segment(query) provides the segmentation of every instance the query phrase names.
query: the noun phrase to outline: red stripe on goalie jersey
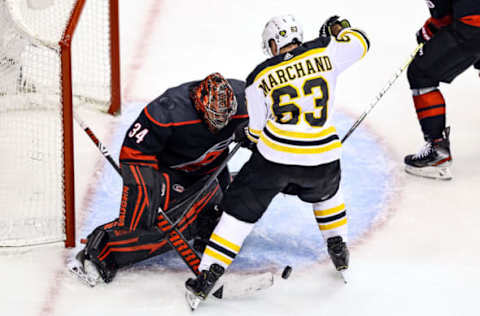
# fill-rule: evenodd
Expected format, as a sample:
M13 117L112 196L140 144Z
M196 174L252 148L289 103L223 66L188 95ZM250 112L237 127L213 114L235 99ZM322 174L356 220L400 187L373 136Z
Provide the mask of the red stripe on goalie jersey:
M195 171L211 163L222 154L225 150L224 148L223 150L219 150L206 153L202 158L202 160L191 163L187 165L180 167L174 169L178 170L182 170L187 172L191 171ZM212 171L208 172L209 173Z
M120 158L119 158L121 162L124 161L132 162L138 165L148 166L152 167L157 170L158 170L158 161L156 156L152 155L146 154L138 150L130 148L126 146L122 146L122 148L120 154Z
M187 125L198 124L202 123L202 120L200 119L187 121L177 122L162 123L154 119L152 115L149 112L147 107L144 108L144 113L149 120L156 125L162 127L180 126ZM248 114L238 114L232 116L232 119L244 119L248 118Z
M445 116L445 101L441 93L437 90L431 92L418 96L414 96L414 102L418 118L420 120L427 118L438 116Z
M149 120L156 125L162 127L179 126L195 124L199 124L203 122L200 119L188 121L179 122L175 122L163 123L159 122L152 117L148 111L147 107L144 108L144 113Z
M460 21L466 24L477 27L480 27L480 15L472 15L470 16L465 16L461 18L460 17Z

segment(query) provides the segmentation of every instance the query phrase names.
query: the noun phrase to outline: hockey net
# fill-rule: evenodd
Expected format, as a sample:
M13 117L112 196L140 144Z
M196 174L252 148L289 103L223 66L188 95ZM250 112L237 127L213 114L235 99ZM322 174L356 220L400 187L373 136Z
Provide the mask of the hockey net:
M110 113L119 112L120 94L118 44L118 0L0 0L0 205L1 209L0 226L0 246L22 246L64 241L67 247L74 247L75 241L73 159L73 112L82 106Z

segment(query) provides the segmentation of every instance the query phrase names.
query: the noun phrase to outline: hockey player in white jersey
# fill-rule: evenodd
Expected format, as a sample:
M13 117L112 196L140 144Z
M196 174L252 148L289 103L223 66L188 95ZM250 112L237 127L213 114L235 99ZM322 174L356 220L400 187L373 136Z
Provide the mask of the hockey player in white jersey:
M348 20L333 16L322 25L319 37L304 44L302 28L292 15L273 17L266 25L263 34L264 49L271 58L258 65L247 78L246 93L249 121L248 129L236 131L236 140L253 151L248 162L244 165L227 191L222 205L224 212L208 242L199 267L200 275L186 281L187 299L193 308L206 298L218 280L237 255L244 241L276 195L281 192L298 196L303 201L311 203L320 231L327 242L328 252L337 270L348 269L349 254L347 246L347 222L346 209L340 184L341 173L340 162L342 144L331 119L333 111L336 81L339 74L364 56L369 48L369 41L363 32L350 27Z

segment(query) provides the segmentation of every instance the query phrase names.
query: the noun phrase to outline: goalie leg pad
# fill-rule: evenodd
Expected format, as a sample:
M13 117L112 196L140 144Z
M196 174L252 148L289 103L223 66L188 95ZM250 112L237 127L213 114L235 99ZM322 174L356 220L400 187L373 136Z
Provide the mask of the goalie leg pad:
M88 261L94 266L105 283L108 283L112 281L116 274L117 269L116 264L107 258L104 260L99 260L100 251L104 248L108 238L108 235L106 231L99 227L90 234L87 239L87 244L84 250L84 262Z

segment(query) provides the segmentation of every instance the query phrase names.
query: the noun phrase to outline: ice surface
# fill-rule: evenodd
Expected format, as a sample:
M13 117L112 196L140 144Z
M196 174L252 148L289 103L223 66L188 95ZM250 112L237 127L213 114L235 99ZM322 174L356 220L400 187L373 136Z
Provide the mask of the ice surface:
M480 81L475 71L470 69L451 84L442 86L447 103L448 123L452 126L453 180L446 182L417 178L404 174L402 167L403 156L420 148L422 140L405 75L398 80L344 147L344 189L349 213L352 263L348 282L345 286L325 257L324 245L314 224L310 207L292 198L279 195L247 241L239 259L232 268L237 275L268 269L279 274L285 264L293 265L293 272L288 280L278 279L274 287L254 297L220 301L212 299L199 307L195 315L426 315L442 316L479 314L477 300L480 278L479 231L477 226L480 218L476 196L479 192L480 167L478 163L480 135L477 87ZM353 25L367 32L372 44L370 53L339 78L336 101L336 118L341 134L361 114L416 46L414 34L429 15L424 1L320 1L303 0L229 1L146 0L142 1L121 1L121 28L123 94L125 105L122 117L112 118L97 113L83 112L82 117L116 157L123 132L142 105L171 86L218 71L228 77L243 78L263 59L260 42L260 34L267 19L274 15L292 13L304 24L305 38L312 38L323 21L331 15L338 14L348 17ZM3 251L0 257L1 296L0 314L39 315L187 315L191 313L184 301L183 283L190 274L173 254L153 259L121 271L111 284L88 289L66 273L66 259L75 252L53 245L39 248ZM81 130L76 128L76 159L78 238L83 237L94 227L114 218L118 211L119 179ZM249 154L239 153L237 165Z

